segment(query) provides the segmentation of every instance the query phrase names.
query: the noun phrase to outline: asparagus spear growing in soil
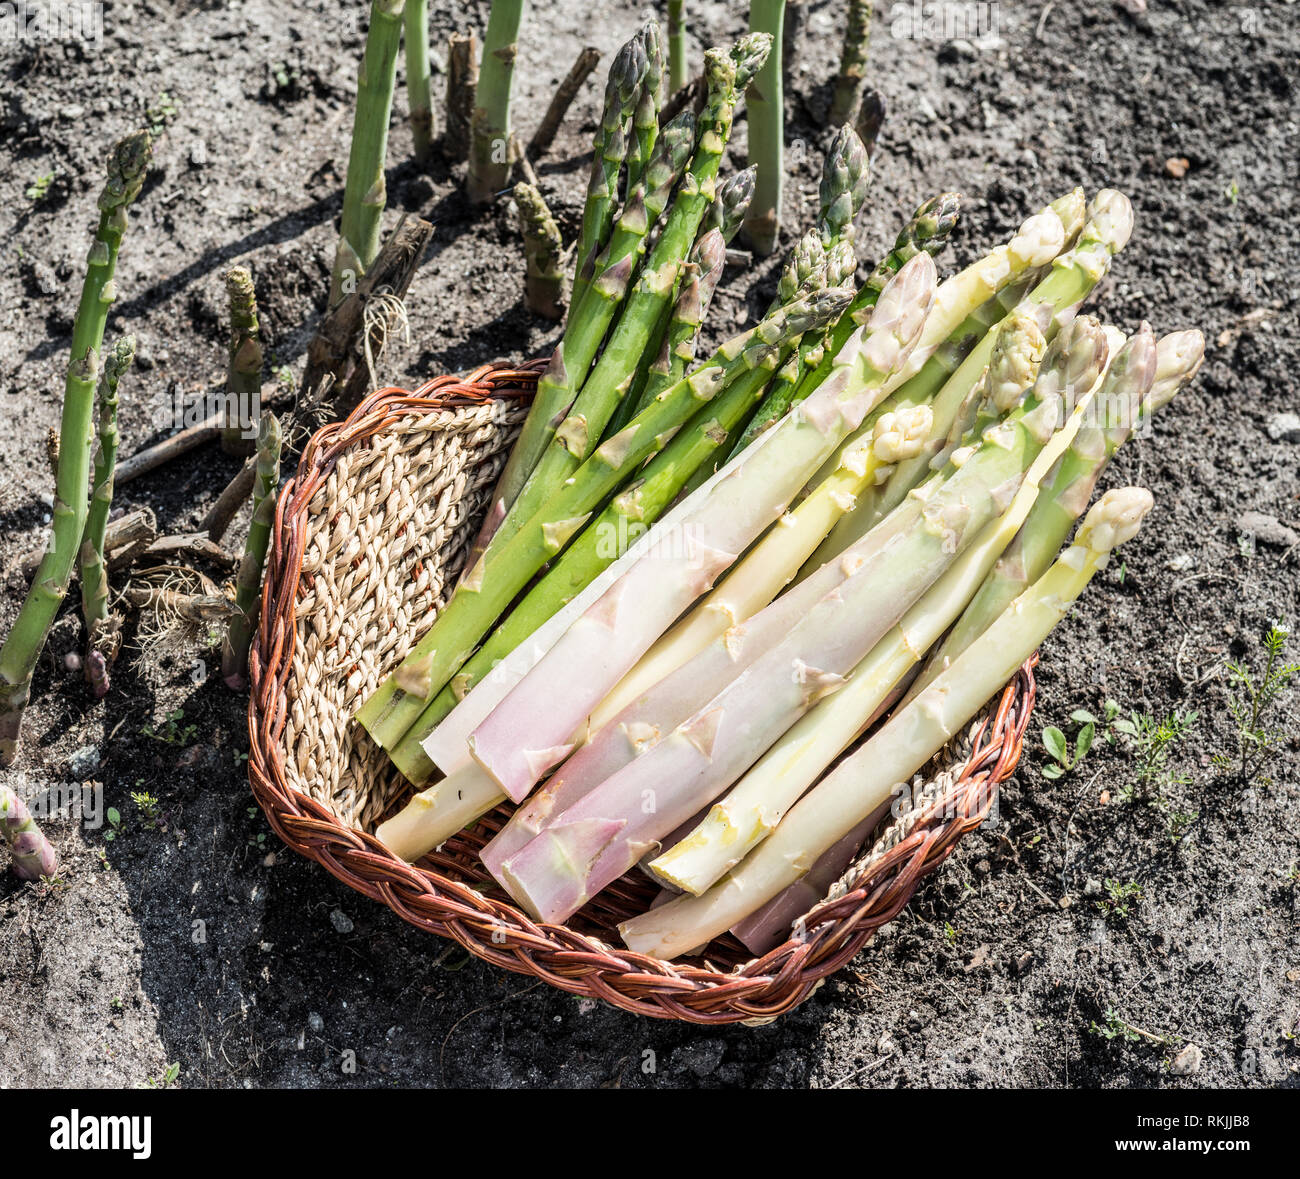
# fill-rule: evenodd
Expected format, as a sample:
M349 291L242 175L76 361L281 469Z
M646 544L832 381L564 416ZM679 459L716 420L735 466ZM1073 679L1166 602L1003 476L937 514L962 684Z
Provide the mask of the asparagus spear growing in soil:
M564 283L563 244L559 230L540 192L530 184L518 183L513 191L525 248L525 304L532 312L553 320L562 318L564 311Z
M700 897L683 896L620 925L625 944L635 951L671 959L704 944L738 922L800 878L820 855L883 803L953 737L1003 685L1065 615L1093 575L1106 564L1113 548L1134 536L1152 501L1145 489L1127 488L1108 493L1095 505L1074 541L1047 573L1010 606L978 640L924 692L790 810L774 833L724 879Z
M774 252L779 234L784 174L783 159L784 133L782 69L783 24L785 0L750 0L750 26L752 32L769 34L772 38L772 51L748 90L748 163L757 169L755 193L744 222L745 236L756 254L765 256Z
M57 860L54 850L39 828L26 805L8 785L0 784L0 832L10 849L12 870L22 880L33 881L45 877L53 877L57 869Z
M403 23L404 0L373 0L362 66L359 77L351 145L345 183L340 233L331 280L330 309L338 306L373 262L379 250L380 223L386 202L385 168L388 132Z
M676 94L688 83L684 30L684 0L668 0L669 94Z
M1100 190L1089 204L1086 219L1075 246L1055 260L1051 271L1025 299L1019 309L1037 317L1049 341L1062 322L1067 322L1108 271L1112 260L1127 244L1133 228L1132 208L1127 198L1116 190ZM919 456L898 466L889 482L875 495L863 499L853 513L847 514L811 559L810 566L816 567L865 534L897 505L928 471L930 462L943 446L955 418L989 360L996 334L991 332L979 342L932 400L934 414L933 437Z
M581 52L565 78L561 82L546 112L528 144L527 151L528 157L535 160L547 153L569 108L584 84L599 62L601 53L595 47L587 46Z
M740 373L755 366L767 346L804 332L809 321L786 310L720 347L712 362L688 376L634 418L624 430L601 445L534 517L503 545L493 544L462 583L429 632L394 675L364 704L357 717L381 746L390 750L417 720L432 696L449 681L508 603L545 562L555 557L598 507L699 408Z
M108 601L109 587L104 554L106 533L113 495L116 458L120 437L117 423L118 385L134 359L136 344L135 337L126 336L115 344L105 361L98 388L98 445L94 460L92 491L80 554L83 611L88 637L87 677L97 698L101 698L108 690L107 670L117 655L118 637L107 633L109 620Z
M657 876L676 887L700 895L773 831L784 813L869 724L893 691L962 611L1037 502L1040 483L1069 447L1077 446L1083 424L1095 405L1111 397L1134 402L1151 377L1153 349L1149 335L1140 333L1125 345L1100 383L1101 393L1085 392L1067 422L1035 460L1007 510L986 529L854 671L845 689L822 701L776 742L730 793L689 836L650 865Z
M750 370L741 373L652 460L630 486L616 496L596 520L586 526L550 570L453 679L391 753L392 762L412 781L420 782L432 775L434 763L429 754L429 730L453 710L457 701L502 659L572 600L660 516L677 495L688 477L716 450L730 425L735 425L754 404L782 356L790 351L790 343L769 346ZM818 292L805 303L820 319L832 319L849 299L848 292ZM450 751L435 741L432 747L451 754L442 759L453 768L467 748L463 735ZM661 554L657 536L655 550L647 555L656 560ZM677 538L677 532L661 534ZM688 536L680 544L692 544Z
M848 0L848 15L842 47L840 70L835 82L830 113L830 122L837 125L856 121L864 85L870 38L870 29L872 14L872 0Z
M429 58L429 37L428 0L405 0L404 12L406 76L410 124L413 138L415 159L422 165L427 165L431 159L434 129Z
M222 672L225 683L234 691L245 688L250 641L259 616L263 565L275 514L282 438L279 422L273 414L267 413L262 417L257 438L256 471L252 502L252 515L243 558L237 573L235 603L238 612L230 620L222 651Z
M661 234L627 300L618 323L596 365L554 433L514 504L509 509L488 546L504 543L568 480L580 463L592 453L631 382L631 377L662 312L668 307L687 254L696 237L706 209L712 199L719 162L730 128L732 113L738 97L734 82L741 71L727 55L711 49L705 60L710 94L700 121L696 152L683 178ZM749 38L739 46L749 69L765 53L769 39ZM603 281L613 273L612 269L601 276Z
M1053 469L1025 523L947 637L928 662L912 692L914 696L944 668L950 665L1026 587L1041 575L1088 502L1103 470L1117 449L1131 437L1137 425L1172 400L1178 390L1195 376L1203 359L1204 341L1200 331L1187 331L1164 336L1155 346L1154 371L1145 394L1133 382L1125 389L1107 389L1098 399L1097 419L1080 430L1070 449ZM1136 373L1147 360L1135 356L1130 363Z
M817 701L839 689L855 666L1001 510L1056 429L1063 404L1057 385L1067 372L1079 386L1090 387L1105 361L1105 338L1098 327L1091 340L1081 339L1037 385L1034 396L959 470L916 506L914 523L898 534L896 543L878 546L871 552L852 552L809 583L830 588L786 637L764 648L742 672L707 685L713 696L675 727L653 726L661 736L638 734L644 752L552 820L533 840L501 863L499 878L515 898L545 920L562 920L628 869L652 846L728 786ZM630 805L643 797L654 798L653 807ZM693 675L693 662L680 669L683 676ZM1096 366L1085 381L1088 359Z
M478 86L479 41L471 29L464 34L450 34L448 46L448 77L446 91L446 122L441 145L442 153L449 163L464 162L468 157L475 92Z
M101 348L108 310L117 295L114 274L121 240L127 225L126 210L139 193L152 154L149 133L141 131L127 136L117 144L108 163L108 179L98 201L100 220L88 257L86 275L75 320L60 428L61 442L50 545L34 577L27 596L0 653L0 765L11 765L16 757L23 715L29 699L32 673L69 582L88 516L88 485L90 477L90 443Z
M221 442L224 453L245 458L254 451L248 436L260 401L263 354L256 296L251 273L245 267L234 267L227 272L226 281L230 323L227 392Z
M492 0L475 98L466 184L466 190L471 202L484 205L507 186L511 162L509 146L511 130L511 93L519 30L525 0Z

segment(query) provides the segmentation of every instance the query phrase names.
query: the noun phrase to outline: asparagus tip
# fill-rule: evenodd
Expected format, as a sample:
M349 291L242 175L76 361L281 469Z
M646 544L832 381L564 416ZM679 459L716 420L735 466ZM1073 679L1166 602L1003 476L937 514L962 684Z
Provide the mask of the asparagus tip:
M1107 491L1090 509L1076 536L1075 543L1086 547L1097 553L1106 553L1137 535L1145 515L1151 510L1154 502L1152 494L1146 488L1130 486Z

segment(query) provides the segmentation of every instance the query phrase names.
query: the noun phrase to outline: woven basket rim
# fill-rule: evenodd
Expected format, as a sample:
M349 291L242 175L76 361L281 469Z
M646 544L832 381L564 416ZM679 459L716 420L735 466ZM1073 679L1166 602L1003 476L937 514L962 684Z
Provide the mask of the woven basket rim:
M347 418L315 432L277 502L259 621L250 658L249 776L253 794L276 834L292 849L315 861L354 890L387 906L406 922L455 941L477 957L514 972L532 975L573 994L601 999L635 1014L707 1024L768 1021L803 1002L907 904L922 879L940 866L964 836L981 825L993 806L998 784L1011 774L1018 762L1036 691L1031 657L1002 692L995 708L968 733L971 751L963 766L948 771L946 787L907 815L906 826L889 848L857 862L840 894L814 908L800 936L727 971L702 959L659 960L564 926L536 922L513 904L490 897L422 862L406 865L370 834L344 825L330 809L289 785L281 740L288 712L288 682L296 631L295 613L309 504L341 453L400 421L403 416L531 397L542 363L485 365L462 377L440 377L412 391L386 387L367 396Z

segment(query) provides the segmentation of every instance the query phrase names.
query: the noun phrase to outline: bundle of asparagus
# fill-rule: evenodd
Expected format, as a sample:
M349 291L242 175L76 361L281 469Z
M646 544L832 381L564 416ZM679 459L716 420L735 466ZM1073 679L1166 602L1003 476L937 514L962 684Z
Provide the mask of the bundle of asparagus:
M1135 487L1105 494L1066 545L1110 456L1197 371L1204 345L1197 331L1157 338L1145 323L1129 336L1078 311L1131 236L1132 208L1119 192L1068 193L1029 218L1003 245L941 283L934 262L957 216L949 194L923 204L861 288L854 289L853 219L866 194L866 148L847 126L828 152L818 225L795 245L767 316L696 363L695 344L753 179L716 180L737 96L765 59L769 37L749 35L730 52L709 51L703 113L651 127L662 70L657 33L644 29L616 58L597 139L569 322L503 476L469 571L422 641L357 716L420 792L376 833L395 854L414 861L506 799L521 805L481 855L492 876L538 919L562 922L637 863L680 897L624 923L628 946L672 958L731 928L754 948L783 935L866 841L897 787L931 758L1015 672L1152 505Z

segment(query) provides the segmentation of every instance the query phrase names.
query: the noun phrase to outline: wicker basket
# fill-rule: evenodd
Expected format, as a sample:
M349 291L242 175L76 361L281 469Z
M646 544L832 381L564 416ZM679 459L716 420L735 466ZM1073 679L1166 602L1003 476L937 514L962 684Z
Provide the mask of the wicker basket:
M325 427L314 436L278 502L259 629L251 659L250 776L254 794L280 838L354 888L423 929L450 938L487 961L642 1015L711 1024L769 1020L803 1001L904 906L923 877L941 864L961 838L987 818L999 784L1015 767L1035 696L1031 660L1005 690L995 707L932 766L910 804L802 923L800 934L757 960L729 935L710 943L703 956L669 963L624 950L613 928L618 921L647 907L657 889L634 870L562 926L536 923L512 904L482 867L476 853L509 816L506 804L413 866L398 860L369 833L404 801L411 789L350 717L430 624L458 571L537 380L536 365L513 369L488 365L463 379L441 378L412 393L392 388L373 393L343 422Z

